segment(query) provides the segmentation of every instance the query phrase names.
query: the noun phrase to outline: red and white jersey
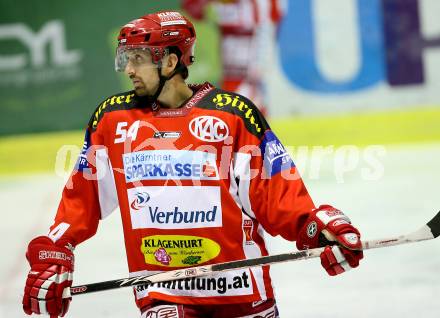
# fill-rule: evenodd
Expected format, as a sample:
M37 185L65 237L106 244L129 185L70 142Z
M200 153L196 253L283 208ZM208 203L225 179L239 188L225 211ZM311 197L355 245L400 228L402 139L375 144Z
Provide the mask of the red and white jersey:
M231 1L213 1L213 3L219 16L219 25L221 28L223 33L234 34L252 33L260 25L264 23L278 23L281 19L283 6L281 0L233 0Z
M76 245L94 235L100 220L105 218L119 205L123 227L128 265L130 276L146 275L169 270L263 256L268 254L263 235L265 231L274 236L279 235L294 242L301 221L315 207L289 155L252 102L242 96L224 91L206 83L199 86L190 86L195 93L180 109L166 109L137 96L131 91L109 97L99 105L91 119L86 132L84 146L76 167L64 190L57 214L49 236L55 240L65 237ZM198 304L216 304L250 302L274 297L268 267L238 270L207 277L155 284L146 289L142 285L135 288L136 301L139 307L149 304L153 298L177 303Z
M205 7L212 4L215 8L218 15L218 23L222 30L222 33L233 34L238 34L253 33L258 26L264 23L279 23L282 17L285 5L285 0L182 0L182 6L194 19L204 19Z
M273 65L271 48L274 47L276 30L282 18L285 6L283 0L184 0L181 5L194 19L203 19L206 5L211 4L217 14L217 22L221 36L220 42L222 65L222 88L229 91L233 91L249 98L257 105L260 110L267 112L268 98L265 86L264 76Z
M273 26L280 22L282 15L280 0L236 0L234 1L215 1L213 4L218 15L218 23L221 34L221 52L223 64L223 76L225 81L241 81L256 82L261 76L260 72L265 66L265 59L262 55L267 53L267 47L272 46L273 36Z

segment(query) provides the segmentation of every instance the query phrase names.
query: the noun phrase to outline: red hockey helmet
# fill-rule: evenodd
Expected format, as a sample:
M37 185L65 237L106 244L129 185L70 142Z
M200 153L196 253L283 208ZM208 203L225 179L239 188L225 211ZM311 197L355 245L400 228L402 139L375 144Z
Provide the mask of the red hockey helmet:
M180 61L182 65L187 66L191 65L194 60L194 46L196 38L196 34L193 24L186 18L178 12L172 11L165 11L143 16L128 23L121 28L118 38L118 46L116 54L115 67L117 71L124 71L128 61L126 52L131 49L139 49L148 50L152 57L153 62L157 64L168 52L168 47L177 47L181 53Z

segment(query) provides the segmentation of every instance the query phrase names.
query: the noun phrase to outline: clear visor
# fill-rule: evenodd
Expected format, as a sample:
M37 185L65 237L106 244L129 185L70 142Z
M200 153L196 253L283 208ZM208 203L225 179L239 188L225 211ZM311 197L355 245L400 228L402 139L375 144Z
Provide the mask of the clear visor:
M119 72L124 72L128 65L135 68L140 66L145 67L158 68L159 66L158 61L164 56L168 53L166 49L160 49L148 47L130 46L122 46L117 48L116 52L115 63L115 70Z

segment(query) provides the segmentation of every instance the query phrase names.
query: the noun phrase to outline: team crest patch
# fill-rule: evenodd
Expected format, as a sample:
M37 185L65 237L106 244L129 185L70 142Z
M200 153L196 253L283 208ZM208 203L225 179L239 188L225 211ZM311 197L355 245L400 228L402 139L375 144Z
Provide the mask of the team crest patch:
M191 121L189 125L189 129L192 135L198 139L207 142L219 142L225 140L229 135L229 128L225 122L219 118L212 116L200 116L195 118Z

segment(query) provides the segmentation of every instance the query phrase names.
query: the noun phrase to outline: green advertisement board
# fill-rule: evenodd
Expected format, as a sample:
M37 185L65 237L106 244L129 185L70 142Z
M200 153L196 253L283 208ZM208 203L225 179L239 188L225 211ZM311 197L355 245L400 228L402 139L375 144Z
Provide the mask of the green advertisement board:
M21 1L2 0L0 6L0 135L60 130L80 129L84 127L96 106L108 96L130 88L123 74L117 74L114 70L114 54L117 33L120 27L129 21L140 16L154 11L175 9L179 9L179 0L163 1L92 1L80 0L73 2L42 0L30 3ZM219 74L216 38L216 28L212 25L196 25L199 37L214 39L211 44L198 51L206 59L197 57L199 64L190 70L192 75L190 79L197 81L198 75L210 74L204 80L217 81Z

